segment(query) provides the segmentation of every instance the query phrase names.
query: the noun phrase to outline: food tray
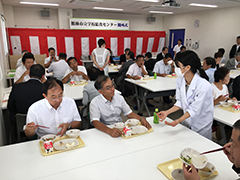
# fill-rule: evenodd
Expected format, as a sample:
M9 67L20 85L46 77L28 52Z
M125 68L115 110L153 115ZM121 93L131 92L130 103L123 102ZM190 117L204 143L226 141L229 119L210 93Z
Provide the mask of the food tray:
M234 111L232 110L232 106L226 107L222 107L220 104L219 106L220 108L225 110L228 111L232 112L233 113L240 113L240 111Z
M44 144L40 139L39 144L40 151L43 156L47 156L60 153L63 152L75 149L80 148L85 146L85 144L80 137L79 135L76 139L78 140L79 144L78 146L71 148L63 150L58 151L54 149L54 151L50 153L46 153L46 152L43 145L44 145ZM61 137L57 137L54 142L60 141L61 140L68 139L68 137L69 136L65 135Z
M84 86L89 83L87 83L87 82L83 84L74 84L74 85L70 83L67 83L71 86Z
M183 165L182 161L178 158L176 159L174 159L157 165L157 167L169 180L173 180L172 175L171 177L171 172L175 169L182 169ZM211 174L211 175L207 177L202 177L204 176L199 175L201 179L202 180L208 179L214 176L217 176L218 174L218 173L216 170L215 172Z
M172 78L177 78L177 76L167 75L167 77Z
M139 134L132 135L127 137L123 135L121 135L123 139L127 139L139 136L145 134L152 132L153 132L153 129L152 128L147 131L147 132Z
M150 77L146 79L142 78L144 79L141 79L141 81L149 80L153 80L154 78L155 77Z

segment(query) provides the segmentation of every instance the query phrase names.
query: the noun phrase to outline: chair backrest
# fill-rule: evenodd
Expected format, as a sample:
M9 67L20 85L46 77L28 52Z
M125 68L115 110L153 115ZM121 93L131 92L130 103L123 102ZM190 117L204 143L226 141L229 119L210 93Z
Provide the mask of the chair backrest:
M18 142L22 142L27 140L28 138L26 136L22 136L22 135L24 132L23 127L26 123L26 116L28 115L24 114L17 113L15 116L16 116L16 122L17 130Z
M45 54L42 54L38 55L34 55L36 63L38 64L42 64L40 65L44 66L44 62L46 57L47 59L47 55Z
M9 55L10 69L16 69L16 67L18 59L22 57L22 55Z

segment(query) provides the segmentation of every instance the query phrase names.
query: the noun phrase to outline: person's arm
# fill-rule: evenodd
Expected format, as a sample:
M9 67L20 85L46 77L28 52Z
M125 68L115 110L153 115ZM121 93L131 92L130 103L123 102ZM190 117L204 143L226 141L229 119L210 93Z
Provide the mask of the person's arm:
M95 54L92 54L92 60L95 65L96 65L99 70L103 71L103 68L99 66L96 60Z
M35 130L39 127L36 126L34 122L31 122L26 125L26 129L24 131L26 136L29 138L35 135Z
M99 130L104 132L108 134L113 137L118 137L122 135L122 132L118 129L112 129L108 127L99 121L97 120L93 120L92 122L93 126Z
M62 128L60 132L55 135L60 135L60 137L62 137L68 129L69 125L70 127L70 124L72 129L76 129L80 127L81 125L81 121L73 121L70 123L64 123L60 124L58 128Z
M44 64L44 67L47 68L49 67L52 62L52 57L51 57L48 63Z
M82 75L84 79L88 81L89 79L89 78L86 74L81 71L77 71L76 75L80 76L81 75Z
M145 66L143 64L141 67L143 75L148 75L147 71L145 70Z
M70 73L62 79L62 83L67 83L71 76L73 76L77 74L75 73L77 72L73 71Z
M157 73L157 76L166 77L168 75L166 73L160 74L161 73ZM155 72L154 71L154 73L155 73Z
M161 111L158 113L157 114L159 118L159 121L162 121L160 122L164 121L167 116L172 113L177 111L177 110L181 109L181 108L175 105L174 106L166 111Z
M227 98L222 95L221 95L216 99L214 101L214 106L220 102L221 101L225 101Z
M110 56L108 55L105 63L103 67L102 66L103 69L107 66L109 62Z
M15 84L23 82L25 76L28 75L29 75L29 70L26 70L21 76L15 83Z
M224 145L224 152L225 154L228 158L230 162L234 163L231 149L232 143L233 142L230 142Z
M165 121L165 124L168 125L173 126L173 127L180 123L191 116L190 115L187 111L185 114L178 119L175 120L170 123L170 122Z
M127 78L137 80L141 78L137 75L135 76L130 76L132 75L127 74Z
M149 129L151 128L151 126L145 118L143 118L135 113L133 112L132 112L126 116L131 119L138 119L141 123L142 125Z
M198 171L194 166L192 163L191 166L185 165L183 162L183 168L184 178L187 180L200 180L200 176L198 175Z

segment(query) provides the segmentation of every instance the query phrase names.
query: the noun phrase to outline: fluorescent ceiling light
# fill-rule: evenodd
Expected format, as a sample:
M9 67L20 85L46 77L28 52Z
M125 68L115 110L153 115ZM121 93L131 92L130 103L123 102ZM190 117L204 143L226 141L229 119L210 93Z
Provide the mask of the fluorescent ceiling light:
M212 5L204 4L192 3L188 5L192 6L205 7L215 8L219 6L215 5Z
M33 5L37 5L50 6L59 6L59 4L48 3L44 3L30 2L20 2L20 4L26 4Z
M117 11L123 11L123 9L113 8L97 7L93 7L93 9L104 10Z
M159 2L159 0L136 0L136 1L149 2Z
M154 13L167 14L173 14L173 12L169 12L159 11L149 11L149 13Z

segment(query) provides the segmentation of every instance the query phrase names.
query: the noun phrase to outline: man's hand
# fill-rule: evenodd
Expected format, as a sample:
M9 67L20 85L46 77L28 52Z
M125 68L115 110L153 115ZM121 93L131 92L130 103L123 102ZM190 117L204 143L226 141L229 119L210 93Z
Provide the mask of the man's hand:
M79 71L77 71L76 75L81 76L79 75L83 75L83 72Z
M58 61L55 56L52 56L52 58L50 58L56 62Z
M168 75L165 73L161 75L163 76L161 77L166 77Z
M135 80L137 80L141 78L137 75L132 78Z
M26 70L24 73L25 77L27 75L30 75L30 70Z
M161 112L157 113L158 118L159 116L159 121L163 122L167 116L168 115L166 111L159 111Z
M230 142L224 145L224 149L225 147L224 152L228 158L230 162L234 163L234 159L232 155L231 150L232 142Z
M104 68L100 67L99 68L100 71L104 71Z
M187 166L187 168L185 164L183 164L183 168L184 178L187 180L200 180L200 175L199 177L197 169L193 166L193 164L190 165L192 166ZM191 169L189 172L190 167Z
M110 136L114 137L118 137L122 135L122 132L118 129L110 129L108 133Z
M151 126L145 118L142 118L141 123L141 124L147 128L147 129L151 129L152 127Z
M62 128L60 132L55 135L62 135L59 137L62 137L65 133L69 126L69 123L63 123L59 125L58 128Z
M76 71L72 71L71 74L71 76L77 75L77 72Z
M35 130L38 128L35 124L34 122L31 122L26 125L26 130L30 132L30 133L34 133L35 135Z

